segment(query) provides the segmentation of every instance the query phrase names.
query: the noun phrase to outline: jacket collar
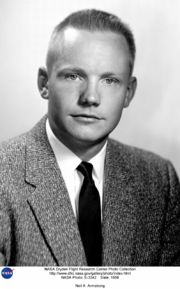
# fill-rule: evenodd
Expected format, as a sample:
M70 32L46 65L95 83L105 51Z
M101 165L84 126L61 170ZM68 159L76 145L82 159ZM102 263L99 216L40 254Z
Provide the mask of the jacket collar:
M45 128L46 117L44 117L30 132L27 136L26 161L26 182L34 186L34 191L28 198L28 202L37 222L43 233L43 237L48 245L53 256L56 265L63 266L67 266L86 265L86 261L76 221L66 188L52 150L47 139Z
M105 177L103 201L103 236L104 240L103 253L103 263L107 266L130 266L133 262L133 254L135 247L135 235L138 222L137 221L138 201L135 196L135 191L137 191L133 172L130 167L129 160L125 146L119 143L109 140L108 142L105 166Z

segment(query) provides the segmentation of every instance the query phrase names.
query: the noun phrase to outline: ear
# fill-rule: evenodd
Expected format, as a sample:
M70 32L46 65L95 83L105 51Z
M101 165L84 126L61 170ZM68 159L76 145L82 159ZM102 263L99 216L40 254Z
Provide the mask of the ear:
M38 75L38 81L37 79L38 88L42 98L47 99L48 99L49 96L48 91L48 74L46 68L42 67L43 68L39 68Z
M135 94L136 89L137 85L137 81L136 77L130 77L126 93L126 95L124 103L124 107L128 107Z

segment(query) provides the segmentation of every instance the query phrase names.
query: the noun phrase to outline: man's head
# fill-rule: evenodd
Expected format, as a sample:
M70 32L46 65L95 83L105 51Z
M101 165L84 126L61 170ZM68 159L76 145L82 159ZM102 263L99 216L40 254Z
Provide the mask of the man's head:
M107 32L107 31L118 34L123 35L127 42L129 49L129 57L130 73L132 73L134 65L136 50L135 44L134 37L129 27L124 23L116 16L103 11L92 9L84 10L76 12L71 14L56 26L52 34L48 50L46 62L47 67L50 68L52 66L56 52L56 46L59 42L62 35L61 32L63 32L66 28L70 27L82 30L93 32L97 31L102 32Z
M109 134L116 126L120 119L123 108L128 106L134 94L136 87L136 79L132 77L132 73L135 55L135 47L132 34L127 26L122 23L117 17L101 11L91 10L86 10L72 14L56 27L51 38L47 56L47 68L39 70L38 86L42 97L48 100L48 116L51 127L56 136L67 146L75 152L77 147L91 147L99 144L103 144Z

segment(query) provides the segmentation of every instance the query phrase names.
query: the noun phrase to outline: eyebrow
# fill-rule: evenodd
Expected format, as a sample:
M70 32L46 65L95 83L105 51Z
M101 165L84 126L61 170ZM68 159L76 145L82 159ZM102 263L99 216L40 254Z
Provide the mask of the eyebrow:
M58 70L57 68L57 74L60 76L62 76L67 73L70 72L76 73L83 77L87 77L87 73L82 69L78 67L67 67L65 68L60 69ZM98 75L102 78L115 77L120 77L123 75L121 74L120 74L112 72L106 72L101 75Z
M69 72L73 72L78 74L84 77L88 76L87 75L86 73L83 69L76 67L69 67L61 69L58 70L57 68L57 74L60 76L65 74Z

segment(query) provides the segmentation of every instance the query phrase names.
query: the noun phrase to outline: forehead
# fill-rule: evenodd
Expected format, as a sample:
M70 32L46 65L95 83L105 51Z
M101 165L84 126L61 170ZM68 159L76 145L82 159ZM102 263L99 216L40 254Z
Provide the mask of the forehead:
M130 57L129 48L126 40L124 36L120 34L115 33L108 31L90 31L72 28L73 27L67 27L57 38L54 47L55 52L56 56L55 66L63 64L68 63L72 65L85 65L85 67L96 66L113 66L114 68L117 66L129 66Z

